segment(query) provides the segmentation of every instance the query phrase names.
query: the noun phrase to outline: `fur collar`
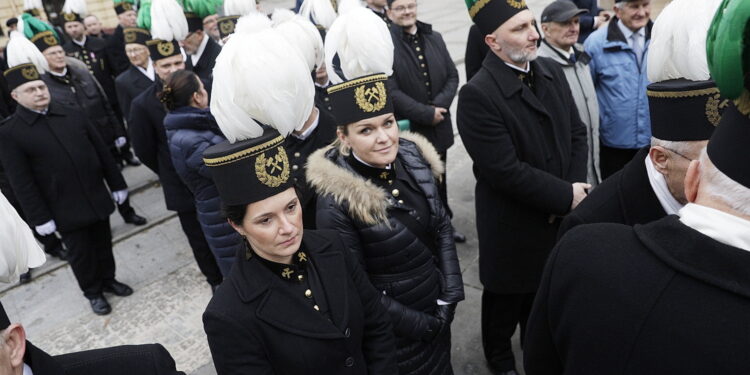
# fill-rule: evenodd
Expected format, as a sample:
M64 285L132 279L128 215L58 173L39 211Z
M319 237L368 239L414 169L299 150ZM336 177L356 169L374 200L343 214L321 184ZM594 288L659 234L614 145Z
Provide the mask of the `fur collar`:
M348 150L332 145L316 151L309 156L306 169L306 178L309 184L319 195L331 195L339 206L347 206L349 216L367 225L375 225L388 222L387 210L390 205L387 192L354 172L347 166L339 162L344 155L348 155ZM444 172L444 166L434 146L425 138L418 134L404 131L400 133L400 145L399 154L405 151L404 146L412 143L430 167L435 178L439 180Z

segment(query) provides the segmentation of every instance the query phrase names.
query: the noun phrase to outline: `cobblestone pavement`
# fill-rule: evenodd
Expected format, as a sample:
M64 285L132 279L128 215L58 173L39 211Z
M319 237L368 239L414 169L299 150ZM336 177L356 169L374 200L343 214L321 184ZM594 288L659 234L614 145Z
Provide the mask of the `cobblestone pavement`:
M198 270L175 215L165 210L162 191L152 174L144 167L126 169L125 174L131 188L131 202L138 212L151 220L147 227L135 227L124 224L117 213L112 216L118 279L134 287L136 293L126 298L112 297L113 313L104 317L94 315L79 290L68 265L52 258L44 267L35 271L36 278L29 285L5 287L0 297L12 321L23 322L31 342L50 353L55 354L122 344L162 343L174 357L179 369L188 373L204 375L215 374L201 321L201 315L210 298L210 289ZM458 246L467 299L459 305L453 327L453 365L457 375L489 375L483 359L479 324L481 285L478 279L476 234L474 225L473 178L470 161L460 140L456 136L456 145L449 150L448 177L450 203L455 213L454 226L468 236L468 242ZM463 0L419 0L419 16L442 33L464 82L463 54L470 21ZM265 10L277 7L291 7L293 0L263 0ZM527 0L537 17L550 0ZM654 19L667 0L654 0ZM519 364L521 357L517 334L513 341ZM610 9L612 0L602 0L602 5Z

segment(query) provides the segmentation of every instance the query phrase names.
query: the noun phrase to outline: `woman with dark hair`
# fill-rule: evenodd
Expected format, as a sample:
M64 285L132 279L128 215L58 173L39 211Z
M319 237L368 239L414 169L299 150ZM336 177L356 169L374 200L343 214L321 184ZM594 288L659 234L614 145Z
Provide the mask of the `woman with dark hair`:
M380 300L389 313L397 340L397 357L400 375L433 374L452 374L450 355L450 326L457 303L464 298L463 285L450 221L439 196L436 182L444 168L436 150L424 137L410 133L399 133L387 87L388 75L392 65L392 56L351 56L351 49L328 45L330 40L337 40L342 32L347 35L347 43L372 43L382 31L387 45L373 45L371 51L388 51L391 40L385 25L371 12L350 12L337 18L326 42L326 53L329 60L335 53L339 56L344 76L354 78L331 86L327 89L338 126L338 141L328 148L316 151L308 158L307 181L318 194L316 222L319 229L333 229L342 236L348 249L356 255L375 287L381 291ZM357 41L355 35L366 35L369 41ZM328 74L341 81L332 70ZM360 30L354 34L349 27Z
M200 256L214 256L224 278L228 275L236 255L242 248L242 239L226 221L221 212L221 203L218 192L202 159L202 154L208 147L226 141L208 107L208 95L201 80L192 71L180 70L171 74L164 82L164 88L160 95L160 99L169 113L165 116L164 123L167 133L171 158L178 175L193 194L199 221L213 254L204 254ZM213 290L218 285L212 285Z
M234 33L225 46L214 70L213 111L228 141L208 148L202 155L218 189L229 223L247 240L231 272L210 302L203 316L204 325L217 374L393 375L397 373L392 329L377 293L335 232L303 229L302 203L294 188L293 165L283 139L309 117L315 91L306 65L291 45L272 29L255 33ZM261 77L274 85L247 84L261 81Z

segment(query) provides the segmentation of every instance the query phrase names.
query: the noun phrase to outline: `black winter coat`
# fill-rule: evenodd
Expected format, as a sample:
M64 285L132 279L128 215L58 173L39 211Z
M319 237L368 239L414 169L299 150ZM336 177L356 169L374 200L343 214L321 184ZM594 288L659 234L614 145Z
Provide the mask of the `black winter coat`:
M632 226L636 224L643 224L657 220L667 215L650 184L644 161L651 148L647 146L641 149L629 163L625 165L623 169L611 176L598 186L570 213L565 217L560 226L558 235L559 239L568 231L574 227L582 224L599 223L618 223Z
M129 60L125 52L124 34L123 27L118 24L113 33L107 40L107 46L112 66L114 70L113 73L116 76L127 70L130 65Z
M192 71L201 78L204 82L208 82L210 88L210 82L212 82L212 74L216 59L221 51L221 46L208 36L208 41L202 54L198 61L195 65L192 64L192 60L189 55L186 60L186 69Z
M126 189L126 184L110 153L97 132L80 110L53 103L49 108L47 115L42 115L19 106L15 114L0 125L0 157L12 188L23 209L27 222L35 227L54 219L58 230L62 233L79 229L108 218L115 208L110 192Z
M109 102L106 94L94 76L86 69L84 64L76 61L67 65L67 69L70 79L70 85L63 82L58 78L52 76L49 72L42 75L42 80L47 84L52 101L70 107L81 108L99 132L102 139L108 147L112 146L116 138L125 136L125 131Z
M462 278L453 239L453 229L438 194L435 178L443 173L443 166L433 146L421 136L404 132L401 136L398 158L406 172L411 175L423 192L429 207L428 231L436 234L437 254L425 244L391 213L395 210L412 210L395 200L393 196L355 172L338 149L329 147L315 152L310 156L307 173L308 182L319 194L316 220L319 229L332 229L341 234L348 248L360 261L374 286L382 292L381 301L388 311L397 337L399 374L452 374L450 359L450 337L449 324L440 324L436 317L437 298L453 305L464 299ZM436 338L423 340L436 323L441 329Z
M67 55L82 61L100 84L112 108L118 115L118 121L121 116L121 110L116 93L114 77L114 73L116 69L112 64L107 47L107 42L102 38L87 36L83 48L71 40L64 44L63 47Z
M750 272L750 252L723 244L681 223L678 217L673 215L648 224L631 227L618 224L594 224L577 227L566 234L551 254L528 322L524 344L524 367L528 375L566 374L589 375L614 374L630 375L643 374L750 374L750 356L746 355L750 340Z
M238 256L236 265L210 302L203 316L204 326L218 375L279 375L283 374L320 375L354 374L369 375L396 375L394 338L385 311L378 301L378 293L367 280L366 276L355 259L348 254L339 236L331 231L304 230L301 248L308 256L308 267L314 267L326 296L330 318L315 310L301 297L294 294L288 284L259 261L257 255L247 256L244 252Z
M491 52L484 61L482 69L461 89L458 106L458 129L467 151L473 161L473 170L477 180L475 191L476 218L480 253L480 279L485 288L495 293L533 293L537 288L546 259L556 240L559 220L550 221L551 215L562 216L570 210L572 199L572 182L586 182L587 152L587 131L580 119L566 79L558 64L542 57L530 63L534 78L535 92L522 83L515 72Z
M163 188L167 210L181 212L190 212L196 210L194 197L177 173L171 159L167 137L163 122L166 115L166 110L156 95L162 89L162 82L157 78L153 84L133 100L128 121L128 128L133 149L140 160L151 170L158 175Z
M467 39L465 55L465 63L466 77L467 83L479 71L482 66L482 63L486 57L490 49L484 41L484 36L481 32L476 24L472 24L469 30L469 33Z
M389 91L393 102L395 114L398 120L406 119L410 120L410 130L426 137L439 152L445 152L455 142L450 112L445 113L444 120L436 125L432 124L434 116L434 106L449 109L456 95L459 80L458 73L441 35L428 24L417 22L418 32L423 42L424 50L420 53L416 52L405 38L403 28L395 24L389 26L394 46L394 59L393 74L389 80ZM425 62L430 81L426 81L419 67Z
M115 79L115 84L117 93L117 97L125 118L127 120L130 115L130 106L135 98L154 84L154 81L151 80L136 67L132 65Z
M210 169L204 165L202 154L208 147L222 142L226 140L208 109L199 109L192 107L180 107L166 115L164 122L164 126L167 132L169 148L172 162L178 175L194 196L198 219L203 229L204 234L221 270L223 275L228 275L237 255L243 248L243 242L241 237L230 225L222 213L221 206L221 200L216 186L213 182Z

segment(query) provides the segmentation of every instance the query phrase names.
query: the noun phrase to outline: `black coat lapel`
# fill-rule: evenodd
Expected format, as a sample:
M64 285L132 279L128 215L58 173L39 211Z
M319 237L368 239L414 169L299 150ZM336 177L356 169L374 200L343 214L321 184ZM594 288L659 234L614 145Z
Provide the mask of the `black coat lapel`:
M43 351L37 348L28 341L26 343L26 352L24 356L24 362L31 368L34 375L64 375L64 369L49 355Z

